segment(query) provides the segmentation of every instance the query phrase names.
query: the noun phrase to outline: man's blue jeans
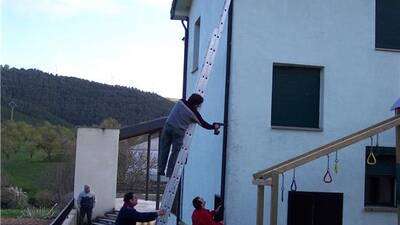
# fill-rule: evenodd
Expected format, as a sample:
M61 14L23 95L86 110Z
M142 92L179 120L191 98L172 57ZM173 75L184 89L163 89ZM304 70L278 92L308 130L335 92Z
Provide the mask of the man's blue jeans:
M176 128L169 124L165 124L161 137L160 144L160 150L158 158L158 170L160 174L164 174L166 166L168 160L168 166L166 176L171 177L181 147L183 143L183 139L185 134L185 130ZM171 147L172 144L172 150L170 158L168 159L169 154Z

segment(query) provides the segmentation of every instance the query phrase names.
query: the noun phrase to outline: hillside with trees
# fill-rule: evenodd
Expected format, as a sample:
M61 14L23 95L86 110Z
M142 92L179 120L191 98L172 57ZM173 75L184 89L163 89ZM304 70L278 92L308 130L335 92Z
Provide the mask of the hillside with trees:
M134 88L108 85L81 79L50 74L36 69L19 69L6 66L0 66L1 72L1 179L1 217L2 222L15 219L44 219L44 224L48 224L67 203L72 198L75 158L76 126L85 126L105 128L118 128L167 115L172 106L173 102L154 93L144 92ZM33 224L31 220L25 224ZM15 106L13 111L11 106Z
M15 102L14 118L32 123L39 121L48 121L53 124L78 126L90 126L94 124L99 124L105 119L110 117L114 118L123 126L130 125L167 115L173 104L174 103L156 94L142 91L135 88L130 88L121 86L109 85L77 78L54 75L35 69L23 69L11 68L6 65L1 67L1 96L2 119L9 119L11 111L9 105L11 101Z

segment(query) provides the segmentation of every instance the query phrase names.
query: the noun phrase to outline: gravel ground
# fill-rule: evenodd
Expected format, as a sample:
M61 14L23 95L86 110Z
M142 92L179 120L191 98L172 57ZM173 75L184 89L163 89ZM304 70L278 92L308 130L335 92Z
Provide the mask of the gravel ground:
M1 218L1 225L28 225L26 224L33 225L46 225L50 224L51 220L47 220L33 219L29 219L25 218L21 219L11 218Z

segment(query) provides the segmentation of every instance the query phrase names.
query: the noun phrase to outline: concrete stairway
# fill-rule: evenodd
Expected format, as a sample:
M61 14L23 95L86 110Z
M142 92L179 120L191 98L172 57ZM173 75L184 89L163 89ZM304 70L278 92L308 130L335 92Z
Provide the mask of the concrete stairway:
M110 211L105 213L104 216L97 217L92 223L94 225L114 225L117 217L118 211Z
M118 214L118 211L112 211L104 213L104 216L97 217L92 223L92 225L114 225ZM151 221L153 222L137 223L137 225L154 225L155 223L155 221Z

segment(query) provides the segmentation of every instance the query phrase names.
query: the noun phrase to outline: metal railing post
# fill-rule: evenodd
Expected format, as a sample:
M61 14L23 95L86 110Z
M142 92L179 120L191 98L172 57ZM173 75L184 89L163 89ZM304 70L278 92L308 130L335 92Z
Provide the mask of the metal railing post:
M151 134L148 134L147 145L147 157L146 174L146 187L145 200L147 201L149 197L149 189L150 167L150 161L151 155L150 151L151 145Z
M160 206L160 177L158 169L158 164L157 167L157 179L156 196L156 209L158 210ZM158 137L159 137L158 150L158 158L160 155L160 145L161 147L160 143L161 139L162 131L160 131Z
M398 225L400 225L400 125L399 125L395 127L396 147L396 203L397 211ZM400 115L400 108L398 108L394 110L396 115Z

